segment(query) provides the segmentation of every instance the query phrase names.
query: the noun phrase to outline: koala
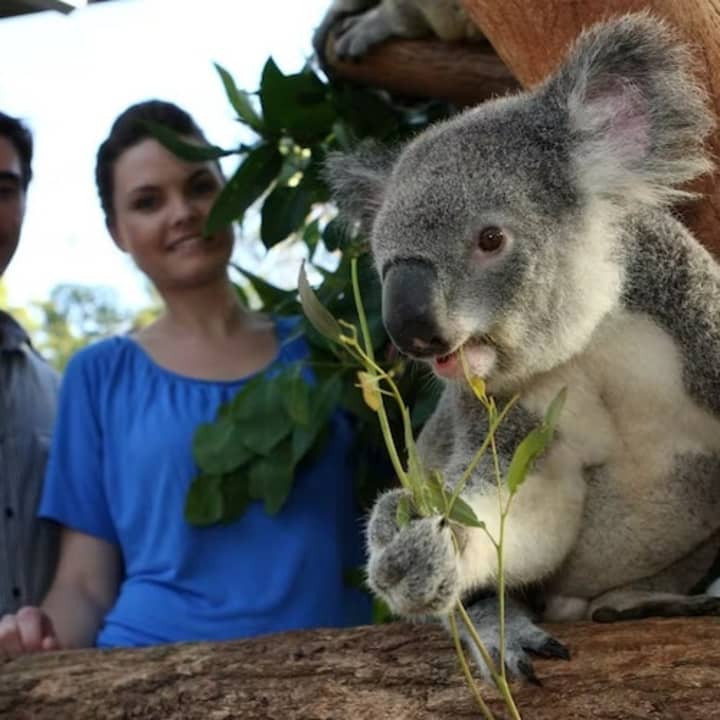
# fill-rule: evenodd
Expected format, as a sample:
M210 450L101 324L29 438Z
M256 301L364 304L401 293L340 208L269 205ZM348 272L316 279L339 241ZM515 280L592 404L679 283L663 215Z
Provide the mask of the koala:
M327 38L331 31L336 35L335 52L340 59L355 59L363 55L373 46L391 37L418 38L433 35L447 41L480 39L481 35L466 14L461 0L334 0L313 36L313 45L317 55L324 64Z
M675 201L689 197L684 184L711 169L704 142L714 126L706 96L693 78L689 53L664 22L642 12L623 16L584 30L555 74L533 90L489 101L430 127L399 149L367 146L328 158L327 176L341 213L368 236L381 281L383 322L398 350L429 365L444 384L440 402L417 440L424 469L440 471L450 492L489 431L486 413L464 380L460 351L501 407L514 394L520 397L497 432L500 469L504 476L516 445L538 424L553 398L564 387L568 395L553 439L514 496L505 531L504 560L508 597L506 662L510 672L534 680L530 654L567 658L567 650L536 623L585 619L608 621L657 615L718 614L720 601L704 591L720 545L720 268L670 210ZM492 654L498 655L496 552L481 529L451 525L440 517L415 518L399 529L395 513L404 489L383 493L372 509L367 530L369 584L396 614L409 618L443 617L462 599ZM498 490L490 457L477 466L461 495L496 538L499 530ZM524 599L531 587L541 592L542 602L531 609Z

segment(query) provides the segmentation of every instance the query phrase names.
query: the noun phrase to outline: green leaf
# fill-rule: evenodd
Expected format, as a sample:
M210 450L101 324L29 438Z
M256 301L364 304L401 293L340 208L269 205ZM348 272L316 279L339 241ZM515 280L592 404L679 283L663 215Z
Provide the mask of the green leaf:
M513 455L506 477L507 486L511 494L514 494L526 478L532 464L537 457L546 447L551 437L551 433L543 426L532 430L518 445Z
M231 418L226 417L213 423L203 424L198 427L193 438L193 454L196 462L203 472L211 475L224 473L232 470L244 463L252 456L252 452L247 448L243 438L242 427Z
M313 201L313 193L302 182L295 187L283 186L276 186L264 200L261 212L261 227L260 232L261 238L266 248L270 248L285 239L298 229L302 227L312 207Z
M479 520L471 506L461 498L457 497L454 502L451 510L449 514L449 519L461 525L479 528L485 528L485 523Z
M298 365L280 375L276 380L280 387L280 393L289 416L296 423L301 426L308 426L312 418L310 410L310 386L302 376Z
M430 499L430 503L431 509L440 514L444 515L448 515L448 505L449 499L443 483L441 474L438 470L433 470L429 473L425 486L428 492Z
M303 310L306 316L316 330L322 335L332 341L338 342L341 335L341 329L339 324L320 302L315 293L309 284L303 263L300 270L298 285L298 289Z
M315 219L304 228L302 239L305 244L308 248L310 255L314 251L318 243L321 238L321 234L319 228L319 220Z
M242 516L245 512L251 500L249 489L248 469L244 468L235 472L223 476L221 485L221 489L224 505L224 509L222 517L222 522L231 522Z
M346 237L345 225L343 220L338 216L327 223L322 234L323 243L328 250L332 252L342 247Z
M235 82L230 73L217 63L213 63L220 76L228 99L237 114L239 119L255 131L261 134L264 128L263 121L253 106L248 93L237 88Z
M199 475L192 483L186 497L185 518L191 525L205 526L213 524L221 520L224 508L223 496L220 488L221 478L216 476Z
M188 141L187 137L179 134L164 125L146 119L143 123L158 141L167 149L178 157L189 162L204 162L214 160L237 153L237 150L226 150L217 146Z
M330 98L327 88L311 70L307 69L297 74L283 76L271 57L266 63L263 70L260 89L260 96L266 128L279 134L285 132L289 133L298 143L311 143L325 139L330 133L337 116L334 105Z
M565 385L555 397L546 411L544 422L545 426L553 433L555 429L561 412L565 403L567 395L567 388Z
M276 177L282 165L282 156L275 144L262 143L251 150L225 186L216 200L207 217L204 231L209 235L228 225L233 221L242 218L245 212L267 189Z
M292 421L287 412L281 398L278 398L278 403L274 411L259 411L252 421L245 422L243 426L243 442L257 454L268 456L283 439L291 434L293 426Z
M411 500L410 496L404 495L400 497L396 510L396 521L398 528L402 528L408 525L412 517Z
M506 482L511 495L515 493L525 480L534 461L549 445L553 437L556 425L567 395L567 390L564 386L553 400L547 410L544 421L540 427L532 430L518 445L513 455L506 477Z
M292 451L289 443L285 443L270 456L259 459L251 465L249 470L250 492L253 497L261 497L264 501L266 511L272 515L277 514L285 503L291 491L294 477L294 465L292 461Z

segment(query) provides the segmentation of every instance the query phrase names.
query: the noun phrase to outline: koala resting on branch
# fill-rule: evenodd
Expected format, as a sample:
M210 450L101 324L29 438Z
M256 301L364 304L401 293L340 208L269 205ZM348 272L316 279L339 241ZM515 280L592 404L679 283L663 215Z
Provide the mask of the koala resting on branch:
M326 171L342 214L367 234L382 283L384 323L396 346L407 355L429 363L445 384L441 400L417 441L426 471L438 469L451 490L488 433L486 414L463 378L459 350L501 405L516 392L520 398L496 433L503 476L517 443L539 422L552 399L566 386L568 396L553 440L515 496L505 530L504 565L509 590L506 661L511 672L535 679L528 653L564 657L568 651L533 622L583 619L612 620L657 615L718 614L720 600L704 593L720 546L720 268L669 209L674 201L687 195L678 187L711 168L703 144L713 125L705 94L693 81L689 54L665 24L642 12L595 26L580 36L557 73L532 91L489 101L430 128L399 150L360 146L355 153L331 155ZM403 490L391 490L378 498L368 525L369 584L395 613L412 619L446 615L461 598L493 655L498 653L495 550L480 528L455 527L460 552L454 550L450 526L439 518L417 518L398 530L395 511ZM491 457L479 464L462 495L496 538L500 511ZM545 602L532 613L520 600L529 586L541 588Z
M434 36L446 41L477 40L482 36L468 17L460 0L334 0L313 35L313 47L322 64L327 64L325 55L328 36L332 34L335 39L334 50L339 59L356 59L367 53L372 47L392 37L413 39Z

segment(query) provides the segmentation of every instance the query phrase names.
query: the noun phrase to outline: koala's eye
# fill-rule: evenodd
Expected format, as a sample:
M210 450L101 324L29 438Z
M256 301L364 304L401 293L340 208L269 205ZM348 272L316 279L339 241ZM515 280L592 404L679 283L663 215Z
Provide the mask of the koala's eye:
M488 226L478 232L476 239L478 249L484 253L494 253L500 250L505 244L506 239L504 233L499 227L493 226Z

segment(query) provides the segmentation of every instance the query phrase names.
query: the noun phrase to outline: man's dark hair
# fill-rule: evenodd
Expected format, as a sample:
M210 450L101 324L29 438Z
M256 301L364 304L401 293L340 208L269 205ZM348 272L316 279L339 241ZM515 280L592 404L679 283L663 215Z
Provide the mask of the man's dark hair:
M32 177L32 170L31 166L33 151L33 141L31 132L20 120L4 113L0 112L0 137L6 138L14 147L18 155L21 167L21 183L23 190L27 190L29 184Z
M114 187L113 169L117 159L127 150L145 139L155 137L145 122L149 121L163 125L179 134L194 137L204 142L208 142L203 133L192 117L184 110L172 103L158 100L148 100L131 106L118 116L111 128L109 136L100 146L96 158L95 178L101 205L107 225L111 225L114 221L113 197Z

